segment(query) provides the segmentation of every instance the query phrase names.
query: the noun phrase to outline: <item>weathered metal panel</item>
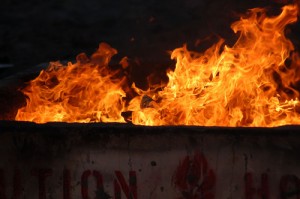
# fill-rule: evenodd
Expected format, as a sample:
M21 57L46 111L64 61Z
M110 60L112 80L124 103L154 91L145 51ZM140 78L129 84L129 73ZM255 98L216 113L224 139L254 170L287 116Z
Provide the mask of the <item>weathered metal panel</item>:
M76 124L54 123L39 125L31 123L1 121L0 126L0 198L60 199L95 198L103 199L107 198L158 199L197 198L214 199L242 199L300 198L300 126L293 126L274 128L246 128L168 127L148 127L114 124Z

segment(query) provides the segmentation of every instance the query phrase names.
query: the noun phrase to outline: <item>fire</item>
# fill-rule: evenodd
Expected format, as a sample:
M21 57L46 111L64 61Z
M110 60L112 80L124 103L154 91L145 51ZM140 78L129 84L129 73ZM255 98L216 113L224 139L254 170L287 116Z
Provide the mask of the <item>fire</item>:
M65 66L58 62L51 63L47 70L41 71L40 75L27 86L22 92L28 97L26 106L18 110L16 120L35 121L33 122L42 123L50 121L79 122L126 122L120 114L125 110L125 106L123 98L126 94L122 87L126 78L118 78L114 77L115 73L111 72L107 67L111 57L118 52L105 43L99 45L98 50L89 58L84 54L77 55L77 63L73 64L69 63Z
M133 88L138 95L128 103L125 99L126 93L123 87L126 78L115 78L114 73L107 68L110 58L115 54L116 50L102 43L97 52L89 59L83 55L78 56L76 65L69 63L67 67L59 63L52 63L48 69L44 71L23 90L24 94L28 97L27 105L19 110L15 120L24 120L38 122L56 121L75 122L125 122L121 114L126 111L132 111L131 119L133 124L148 125L189 125L212 126L259 126L268 127L292 124L300 124L300 104L299 100L300 80L300 59L291 41L284 36L285 26L297 21L298 9L296 5L283 6L281 14L271 17L266 16L264 9L258 8L252 9L247 17L243 17L231 26L234 32L239 34L239 38L232 47L225 45L223 39L202 53L188 51L186 46L174 50L170 57L176 60L176 67L174 71L167 71L169 82L162 89L154 88L144 91L138 88L133 83Z

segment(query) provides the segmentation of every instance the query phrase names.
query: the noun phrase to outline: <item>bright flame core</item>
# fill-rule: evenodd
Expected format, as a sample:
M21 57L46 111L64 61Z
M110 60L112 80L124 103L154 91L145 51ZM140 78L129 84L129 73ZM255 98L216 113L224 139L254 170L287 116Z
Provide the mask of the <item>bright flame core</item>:
M170 58L177 60L175 71L168 71L169 83L159 92L156 88L146 91L133 87L138 95L128 103L125 99L126 94L124 90L125 78L116 77L116 73L109 70L107 66L112 57L117 51L106 44L101 44L97 52L89 60L83 53L77 57L77 63L64 66L59 63L52 63L48 69L44 71L23 90L24 94L28 97L26 106L18 110L16 120L23 120L41 123L52 121L77 122L125 122L121 114L126 111L132 111L132 123L143 125L189 125L212 126L259 126L268 127L292 124L300 124L300 104L299 100L300 70L300 59L298 54L294 52L294 45L283 35L286 25L296 22L298 9L296 5L283 6L280 16L267 17L264 10L259 8L251 9L248 17L243 18L232 24L232 28L235 33L239 33L239 38L232 47L222 45L225 41L221 40L203 53L189 52L185 46L174 50ZM286 64L288 58L291 64Z

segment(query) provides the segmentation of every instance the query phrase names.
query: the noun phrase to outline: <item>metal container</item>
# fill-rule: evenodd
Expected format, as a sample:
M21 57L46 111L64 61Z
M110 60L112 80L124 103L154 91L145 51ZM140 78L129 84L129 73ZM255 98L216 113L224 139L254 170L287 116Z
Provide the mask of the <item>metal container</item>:
M247 199L300 198L300 126L290 126L275 128L230 128L208 127L148 127L125 124L78 124L56 123L38 124L23 122L0 121L0 153L1 157L0 168L0 198L4 199L8 198L19 199L23 198L38 199L105 199L109 198L122 199L199 199Z

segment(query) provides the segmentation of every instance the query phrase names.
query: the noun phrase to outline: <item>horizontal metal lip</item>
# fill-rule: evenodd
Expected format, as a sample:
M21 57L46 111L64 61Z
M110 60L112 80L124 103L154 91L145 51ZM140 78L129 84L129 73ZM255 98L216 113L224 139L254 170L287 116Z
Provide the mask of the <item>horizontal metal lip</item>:
M124 132L124 130L128 133L138 134L142 132L144 133L151 134L172 133L176 134L187 133L206 134L213 133L211 134L245 135L277 135L286 136L291 134L300 136L300 125L289 125L274 127L233 127L211 126L183 126L185 125L177 126L151 126L135 125L128 123L77 123L55 122L51 122L40 124L32 122L22 121L16 121L0 120L0 132L8 131L13 132L21 131L24 132L32 132L39 131L46 132L50 131L55 132L60 129L64 129L68 131L87 132L85 131L94 132L100 132L98 131L104 132L109 131L113 133L116 132Z

